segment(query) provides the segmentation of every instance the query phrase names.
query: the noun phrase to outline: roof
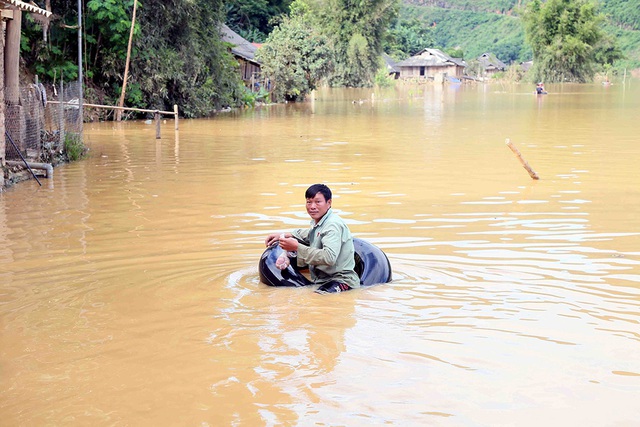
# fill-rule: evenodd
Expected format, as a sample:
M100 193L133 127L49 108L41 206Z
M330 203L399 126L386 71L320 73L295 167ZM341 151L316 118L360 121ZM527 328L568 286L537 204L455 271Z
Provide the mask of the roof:
M32 4L28 3L18 0L0 0L0 7L13 6L23 11L39 14L44 16L48 18L52 15L52 12L40 8Z
M532 67L533 63L533 61L526 61L520 63L521 69L526 72L527 71Z
M255 59L255 54L257 47L243 38L232 30L226 25L222 24L220 28L221 37L223 41L229 43L233 46L231 50L233 54L253 63L260 64L260 62Z
M495 69L503 71L507 69L507 65L498 59L494 54L489 53L485 53L477 58L478 61L484 69Z
M437 49L430 49L428 48L423 50L416 55L395 64L396 67L414 67L423 66L427 67L456 65L457 66L466 67L466 63L462 60L457 58L453 58L447 55L443 52Z
M398 73L399 71L396 66L396 64L394 60L387 54L386 53L382 53L382 57L385 63L388 72L391 73Z

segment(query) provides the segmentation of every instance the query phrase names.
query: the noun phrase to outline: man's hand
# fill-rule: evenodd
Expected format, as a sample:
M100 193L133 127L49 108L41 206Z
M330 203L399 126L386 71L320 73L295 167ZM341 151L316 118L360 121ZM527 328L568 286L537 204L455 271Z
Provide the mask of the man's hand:
M297 239L291 237L291 234L287 235L289 236L284 237L280 236L279 239L279 243L280 247L286 251L291 252L296 252L298 249L299 244Z
M281 233L275 233L268 235L266 239L265 240L265 246L268 247L272 246L274 243L278 242L279 239L281 235Z

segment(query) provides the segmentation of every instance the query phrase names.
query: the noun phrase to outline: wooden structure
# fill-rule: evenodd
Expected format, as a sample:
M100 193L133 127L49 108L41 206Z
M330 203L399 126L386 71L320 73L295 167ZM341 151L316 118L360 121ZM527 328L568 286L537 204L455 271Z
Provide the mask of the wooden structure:
M386 53L382 53L382 60L383 60L390 79L398 79L400 75L400 71L399 70L396 66L396 62L388 55Z
M399 70L399 75L400 79L427 79L439 82L444 82L447 77L462 78L466 64L463 60L451 57L437 49L430 49L426 48L416 55L395 64L395 68Z
M479 63L482 71L482 77L490 77L499 72L505 71L507 69L507 65L497 58L494 54L490 53L484 53L476 59Z
M5 130L10 131L16 141L20 141L24 130L24 120L11 120L5 124L5 113L10 113L12 117L23 117L20 104L19 76L20 45L22 13L30 13L38 17L37 22L47 22L51 16L51 12L19 0L0 0L0 11L2 19L2 45L0 50L2 57L0 61L0 75L3 79L3 84L0 85L0 166L5 166L5 155L6 151ZM2 172L0 174L0 187L4 185Z
M160 125L161 117L164 115L169 115L174 117L174 130L179 131L179 115L178 106L174 105L174 111L168 111L145 109L129 107L115 106L83 103L83 107L90 108L108 109L118 111L132 111L146 113L152 113L154 117L156 132L156 139L161 139ZM69 106L77 108L79 104L71 102L49 101L50 104L63 104L63 106Z
M236 33L227 26L222 23L220 30L222 40L230 45L230 51L239 63L240 71L242 79L245 85L253 90L256 82L256 76L260 76L261 66L260 62L255 59L255 53L258 48Z

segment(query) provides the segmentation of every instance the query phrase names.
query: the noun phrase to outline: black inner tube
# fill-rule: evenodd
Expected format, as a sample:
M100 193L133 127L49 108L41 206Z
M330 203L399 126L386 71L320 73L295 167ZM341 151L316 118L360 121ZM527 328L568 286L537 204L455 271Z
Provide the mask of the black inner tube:
M389 283L392 279L392 273L390 263L385 253L376 246L362 239L354 238L355 260L355 270L361 281L361 286L369 286L380 283ZM313 285L313 283L294 267L297 264L293 258L290 267L284 270L279 270L275 265L277 259L280 253L279 246L276 244L264 250L259 262L259 272L261 281L266 284L272 286L297 287Z

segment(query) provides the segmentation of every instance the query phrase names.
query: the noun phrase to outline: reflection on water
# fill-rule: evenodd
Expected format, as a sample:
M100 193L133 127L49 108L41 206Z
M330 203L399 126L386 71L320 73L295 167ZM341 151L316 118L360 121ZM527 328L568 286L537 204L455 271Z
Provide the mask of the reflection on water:
M183 122L178 136L169 122L156 142L154 127L136 123L86 125L91 154L87 160L57 168L49 187L26 182L0 196L0 417L6 425L537 425L634 425L640 417L636 396L640 390L640 235L637 126L640 98L635 80L631 86L566 85L547 88L551 94L536 98L528 86L430 86L377 90L320 90L306 104L273 106ZM334 206L356 235L382 247L395 270L393 283L333 296L319 296L310 289L279 289L260 284L256 268L266 233L308 225L302 193L313 182L326 182L334 191ZM542 180L534 182L503 142L509 137Z

